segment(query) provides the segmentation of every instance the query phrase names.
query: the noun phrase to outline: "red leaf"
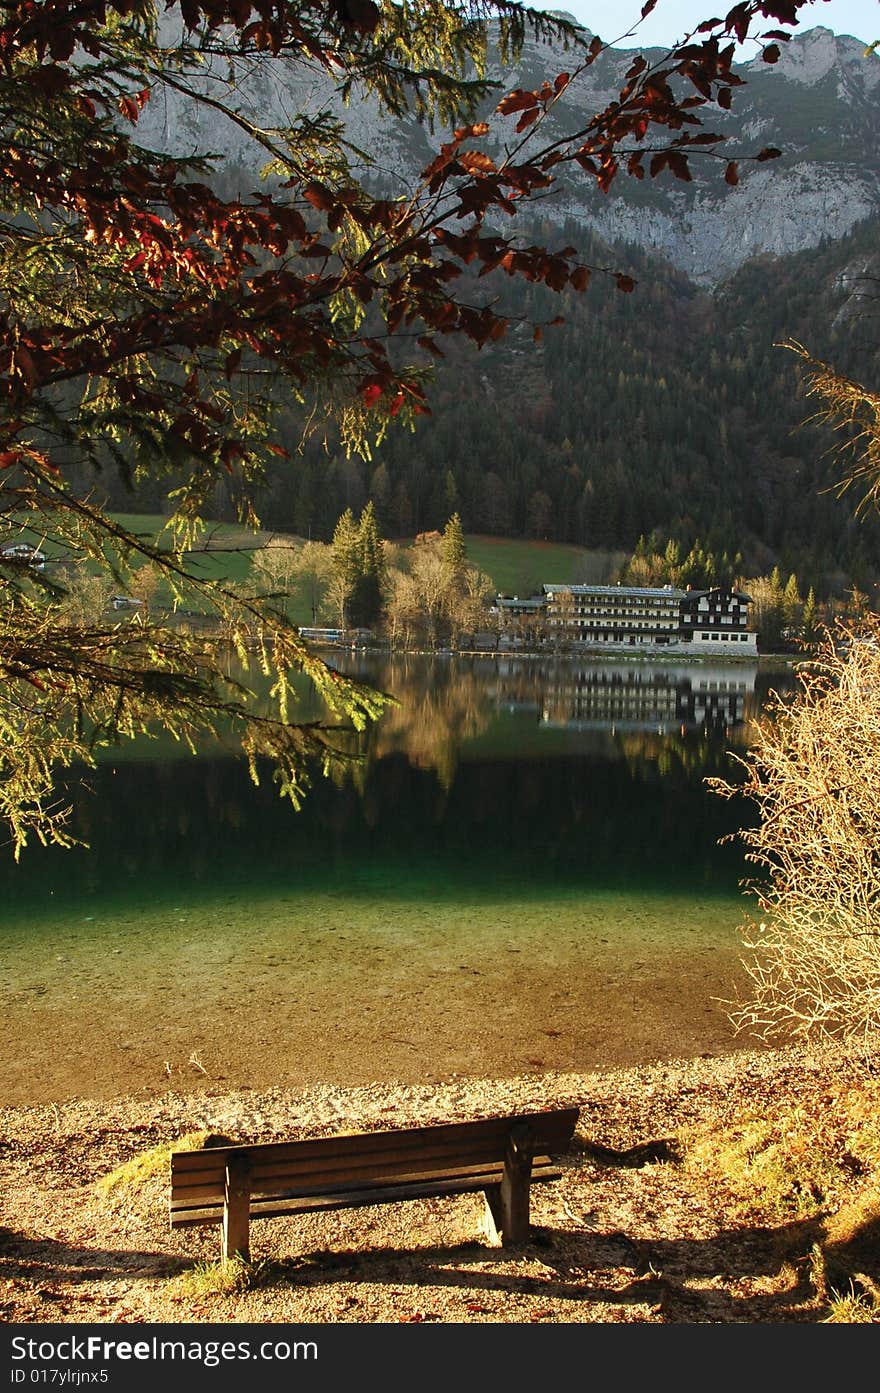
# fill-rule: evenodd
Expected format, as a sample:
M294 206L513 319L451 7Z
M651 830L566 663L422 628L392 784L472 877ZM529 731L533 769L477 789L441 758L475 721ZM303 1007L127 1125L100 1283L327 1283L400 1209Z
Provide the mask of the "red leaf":
M774 64L779 60L780 54L780 47L776 44L770 44L762 52L762 59L765 63Z
M516 89L503 98L498 104L496 109L499 114L510 114L517 111L537 106L537 94L533 91L526 91L522 89Z
M459 164L469 173L490 173L496 171L496 166L490 157L481 152L465 151L459 157Z
M319 211L330 211L336 206L336 201L328 188L318 181L311 181L302 189L303 197Z
M646 0L641 9L641 18L646 18L655 8L657 0Z
M361 388L361 395L365 405L370 408L373 407L382 396L382 389L377 383L370 383Z
M579 266L574 269L570 276L570 283L574 289L581 291L585 291L589 284L591 272L586 266Z
M136 124L140 113L140 108L136 100L128 96L121 96L118 100L117 105L120 112L131 124Z
M538 107L525 111L516 125L515 130L517 133L521 133L537 120L541 110Z
M389 414L393 417L397 415L401 408L404 402L404 396L403 392L399 392L392 401L389 408Z
M758 162L764 162L781 156L781 150L775 147L766 147L759 152L756 158Z
M635 286L635 282L633 278L627 275L620 273L616 273L615 279L618 290L624 293L629 293L633 291Z
M725 179L728 184L733 186L737 185L739 181L738 170L738 166L736 161L732 161L727 164L725 172Z
M536 344L541 341L543 337L543 332L540 325L535 327L533 334L533 340Z
M426 335L417 337L417 344L436 357L442 358L446 356L438 347L432 338Z
M597 174L597 183L602 192L607 193L617 172L618 166L616 159L606 159L603 162Z

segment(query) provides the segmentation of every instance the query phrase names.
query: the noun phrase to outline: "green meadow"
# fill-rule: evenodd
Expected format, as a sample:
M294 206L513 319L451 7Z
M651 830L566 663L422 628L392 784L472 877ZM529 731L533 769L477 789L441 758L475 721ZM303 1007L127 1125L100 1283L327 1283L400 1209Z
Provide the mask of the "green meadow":
M470 534L466 536L468 562L488 575L501 594L525 596L539 591L543 583L607 583L626 554L619 551L592 551L572 545ZM239 525L209 522L206 526L201 546L189 558L201 578L241 582L250 576L253 552L271 537L285 534L251 531ZM167 519L160 514L113 513L112 518L130 532L147 540L167 538ZM2 540L22 540L41 547L50 558L59 558L64 554L47 534L26 527L10 531ZM291 617L301 623L311 623L311 614L304 598L295 597L291 603ZM400 547L412 545L411 539L395 539ZM290 535L291 542L303 540Z

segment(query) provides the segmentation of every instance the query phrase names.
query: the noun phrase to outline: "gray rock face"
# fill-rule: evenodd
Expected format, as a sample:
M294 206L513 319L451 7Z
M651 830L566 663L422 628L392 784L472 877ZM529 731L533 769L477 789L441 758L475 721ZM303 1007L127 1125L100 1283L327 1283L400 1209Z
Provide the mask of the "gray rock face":
M880 164L876 139L880 124L880 62L861 41L815 27L783 46L779 63L769 66L758 59L740 68L747 85L736 90L732 115L715 108L706 122L729 136L724 155L737 159L772 143L784 150L782 159L760 164L742 159L739 184L731 188L723 180L724 161L693 156L691 184L665 176L638 184L620 175L606 196L588 179L561 178L555 199L541 203L542 217L573 217L609 241L624 240L659 253L700 283L712 285L728 277L745 261L759 254L786 255L844 235L858 222L880 211ZM232 73L208 66L199 80L202 92L235 106L247 121L266 129L289 125L295 113L329 113L345 122L347 139L364 154L352 158L360 174L368 162L372 178L399 192L411 187L448 133L411 118L391 120L369 96L342 107L324 73L289 68L267 56ZM251 134L209 105L196 104L169 90L155 94L142 115L137 138L177 156L208 152L216 157L216 176L223 189L253 190L270 157ZM570 88L542 132L542 138L563 133L615 95L633 54L611 50ZM530 41L515 72L504 75L502 90L532 86L572 65L572 56ZM496 116L491 120L498 148L509 125ZM491 75L502 82L502 71L495 65Z

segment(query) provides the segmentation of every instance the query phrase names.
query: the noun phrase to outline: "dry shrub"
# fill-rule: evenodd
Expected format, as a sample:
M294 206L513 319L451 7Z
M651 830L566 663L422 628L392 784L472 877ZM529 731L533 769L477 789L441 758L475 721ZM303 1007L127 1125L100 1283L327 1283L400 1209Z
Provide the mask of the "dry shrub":
M767 1039L782 1037L865 1039L880 1027L880 618L868 614L856 629L844 626L826 636L815 659L799 666L800 689L790 702L777 700L741 762L747 774L743 785L711 780L714 789L725 796L744 794L756 803L761 820L738 834L746 846L748 859L762 869L765 878L748 886L760 907L760 919L749 918L742 931L751 996L728 1004L733 1025Z

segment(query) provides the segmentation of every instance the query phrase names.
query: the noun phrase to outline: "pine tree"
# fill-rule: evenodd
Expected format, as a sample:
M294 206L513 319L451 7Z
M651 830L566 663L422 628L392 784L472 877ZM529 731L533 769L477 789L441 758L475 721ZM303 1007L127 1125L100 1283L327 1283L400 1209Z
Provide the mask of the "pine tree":
M803 602L799 590L796 574L792 573L789 577L783 592L783 610L785 625L789 637L795 637L800 634L803 618Z
M440 549L441 557L444 564L456 581L460 581L463 577L467 562L466 547L463 530L459 514L455 512L448 520L444 529Z
M802 624L802 635L804 642L811 644L817 636L819 623L816 599L813 587L810 587L803 609Z
M382 611L387 571L383 545L372 501L363 509L357 528L357 574L350 604L351 623L357 627L371 627L379 620Z
M672 584L677 584L681 574L681 550L677 541L670 539L667 544L663 557L666 582Z
M351 605L358 583L360 572L360 558L359 530L350 507L338 519L331 544L332 562L332 578L330 590L331 599L340 621L341 627L346 628L353 622L351 618Z

